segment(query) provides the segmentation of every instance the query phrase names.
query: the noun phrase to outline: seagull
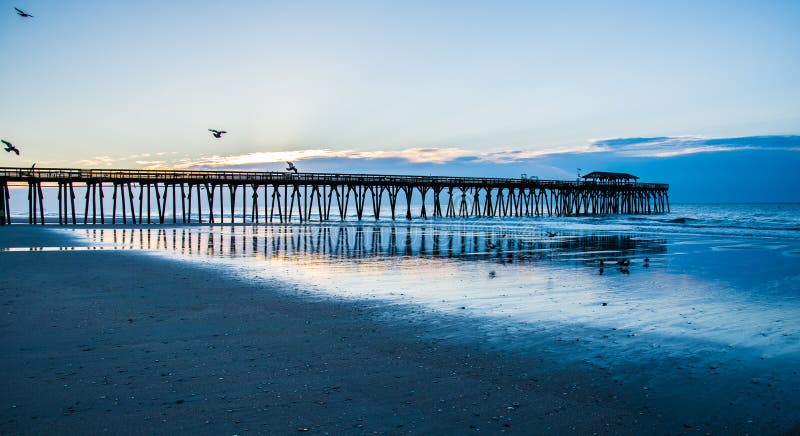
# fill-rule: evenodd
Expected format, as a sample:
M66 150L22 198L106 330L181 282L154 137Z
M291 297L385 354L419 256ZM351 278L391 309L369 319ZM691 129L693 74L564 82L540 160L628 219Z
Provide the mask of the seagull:
M288 166L286 169L286 171L294 171L295 174L299 173L298 172L298 171L293 163L294 162L287 161Z
M0 140L4 145L5 143L5 151L10 152L15 152L18 156L21 152L11 143L5 140Z
M218 139L221 138L222 134L228 133L225 130L221 131L213 129L208 129L211 133L212 131L213 136Z
M15 7L16 8L14 8L19 16L25 18L32 18L33 16Z
M553 237L557 236L557 233L547 231L546 233L548 237L552 238Z

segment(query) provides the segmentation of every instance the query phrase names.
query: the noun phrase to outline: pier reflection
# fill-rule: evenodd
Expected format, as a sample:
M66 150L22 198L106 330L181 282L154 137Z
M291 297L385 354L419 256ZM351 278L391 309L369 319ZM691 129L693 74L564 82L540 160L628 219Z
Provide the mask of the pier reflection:
M488 228L401 226L342 226L288 225L259 227L163 228L112 229L98 228L86 230L87 236L101 243L112 244L120 249L164 250L190 256L279 258L283 260L321 258L357 260L385 257L411 257L452 259L462 261L490 260L504 263L552 261L570 261L594 265L601 259L655 255L666 252L666 239L650 239L618 234L567 234L551 237L533 232L527 233L504 233Z

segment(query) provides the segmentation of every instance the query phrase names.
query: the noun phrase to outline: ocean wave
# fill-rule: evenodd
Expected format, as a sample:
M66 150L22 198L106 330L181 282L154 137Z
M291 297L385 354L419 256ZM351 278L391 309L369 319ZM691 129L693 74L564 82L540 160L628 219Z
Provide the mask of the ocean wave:
M712 223L707 224L694 224L685 226L691 228L708 228L731 229L757 230L770 231L800 231L800 228L796 227L780 227L761 225L742 225L730 224Z
M684 217L681 217L677 218L665 220L665 222L675 223L679 223L682 224L693 221L697 221L698 220L694 218Z

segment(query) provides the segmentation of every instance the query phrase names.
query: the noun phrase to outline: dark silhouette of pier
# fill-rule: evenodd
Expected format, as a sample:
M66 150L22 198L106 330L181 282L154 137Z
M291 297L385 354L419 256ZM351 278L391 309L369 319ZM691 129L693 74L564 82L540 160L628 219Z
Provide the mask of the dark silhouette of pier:
M419 205L418 218L439 217L518 217L664 213L669 211L668 184L639 183L637 179L585 179L581 181L565 181L516 178L450 177L396 175L223 171L29 168L0 168L0 224L11 224L9 186L22 185L28 188L28 224L45 224L44 193L45 189L57 189L59 224L79 224L76 188L84 188L82 215L82 224L106 224L109 219L105 209L106 195L111 194L110 223L136 224L167 223L223 223L227 212L230 223L236 220L236 203L241 199L241 223L345 220L354 212L357 220L386 218L385 209L387 199L389 216L393 221L404 211L405 219L412 219L412 201ZM226 188L228 200L227 211L225 206Z
M379 225L352 224L301 227L279 224L255 230L239 227L232 227L222 233L202 232L184 228L85 228L85 235L91 240L106 244L106 248L118 250L166 250L189 256L224 257L252 257L268 259L293 259L317 256L322 258L354 260L391 257L407 257L454 260L464 262L526 263L549 262L567 262L594 268L602 258L610 262L622 256L658 255L666 253L666 240L659 238L649 239L627 235L599 234L569 234L558 240L548 238L539 232L501 234L483 227L427 227L397 224ZM486 243L491 240L498 241L500 247L490 248Z

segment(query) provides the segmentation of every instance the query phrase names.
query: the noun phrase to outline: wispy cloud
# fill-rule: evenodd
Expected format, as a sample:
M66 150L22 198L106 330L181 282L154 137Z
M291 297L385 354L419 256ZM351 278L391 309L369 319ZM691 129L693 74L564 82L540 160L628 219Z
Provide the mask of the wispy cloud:
M119 160L114 158L110 156L98 156L87 159L83 159L75 161L76 165L82 167L99 167L110 166Z
M699 153L728 152L750 150L775 150L800 151L800 135L783 135L781 136L761 136L722 138L711 138L695 136L660 137L644 138L640 137L630 138L609 138L590 141L594 149L612 153L619 156L664 158Z
M182 158L168 165L178 168L212 168L290 162L314 159L355 159L365 160L394 159L412 163L444 164L455 161L490 163L495 163L499 164L516 162L554 154L592 152L597 148L590 144L579 147L511 150L484 152L456 147L411 148L398 150L359 151L353 150L313 149L291 151L269 152L260 152L237 155L215 155L196 158Z
M174 153L143 153L116 157L108 156L99 156L74 162L74 164L85 167L135 166L147 168L176 168L180 169L241 167L283 163L287 161L322 160L326 159L375 161L382 160L391 160L413 164L446 164L454 162L469 163L506 164L525 162L550 156L567 155L598 154L634 158L668 158L692 154L730 152L749 150L775 150L800 151L800 134L779 136L761 136L726 138L711 138L695 136L608 138L591 140L584 144L571 147L536 147L490 151L480 151L457 147L410 148L398 150L338 150L326 148L316 148L303 150L259 152L234 155L189 156L179 157Z

